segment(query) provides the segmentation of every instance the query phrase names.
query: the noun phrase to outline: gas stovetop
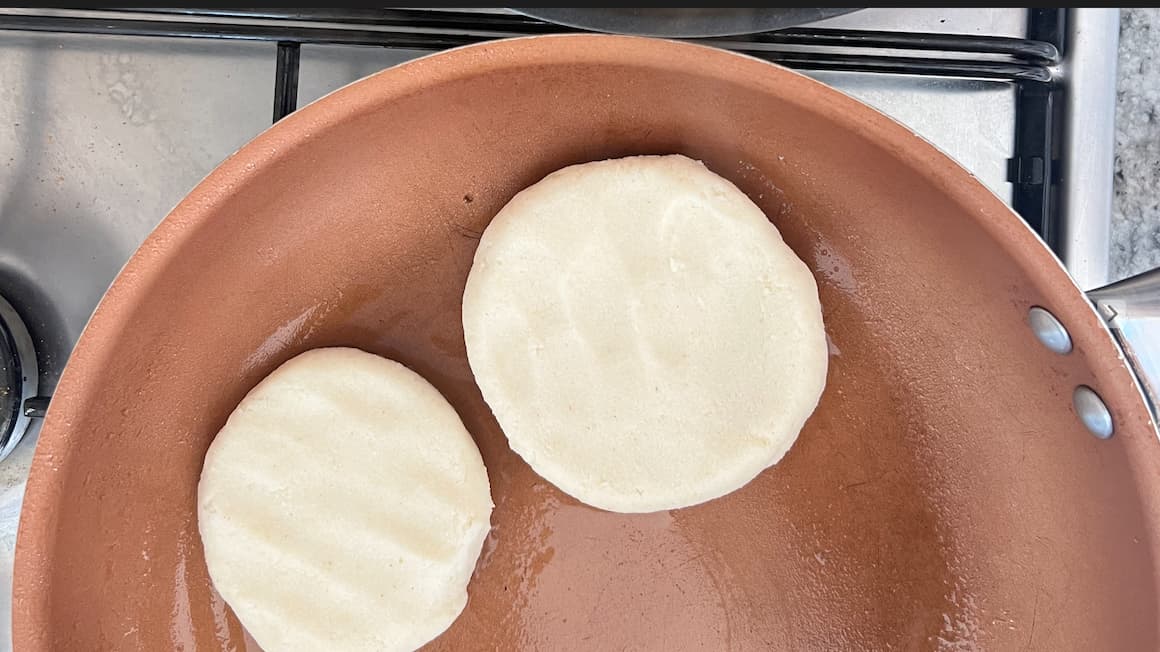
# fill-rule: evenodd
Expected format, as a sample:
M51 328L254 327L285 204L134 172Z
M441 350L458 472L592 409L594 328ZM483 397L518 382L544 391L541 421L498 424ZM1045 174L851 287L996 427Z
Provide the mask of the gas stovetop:
M418 56L487 39L571 31L503 9L168 10L0 10L0 162L0 303L0 455L12 452L0 466L0 639L7 644L12 552L23 487L40 421L67 358L97 302L128 257L169 209L221 160L286 113L358 78ZM795 68L889 114L956 159L1009 204L1053 247L1083 288L1107 281L1118 11L1114 10L1007 9L866 9L790 30L704 41Z

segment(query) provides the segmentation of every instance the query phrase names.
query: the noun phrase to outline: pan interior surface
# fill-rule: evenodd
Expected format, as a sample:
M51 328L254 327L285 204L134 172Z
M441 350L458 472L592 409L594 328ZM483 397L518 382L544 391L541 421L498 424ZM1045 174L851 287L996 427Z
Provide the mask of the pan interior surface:
M288 358L317 346L353 346L403 362L436 386L454 406L483 453L496 505L465 613L428 649L1156 649L1157 445L1141 402L1094 315L1054 261L997 198L911 132L819 83L755 60L696 46L635 38L585 35L496 42L422 59L368 78L292 115L228 160L170 215L127 265L93 318L65 374L43 432L28 489L18 546L14 625L16 649L256 649L208 580L196 523L196 486L206 448L232 409L254 384ZM700 159L755 200L816 275L830 344L830 372L820 405L785 458L741 490L694 508L642 515L609 514L577 503L533 473L509 448L474 383L464 352L459 303L481 231L515 193L565 165L613 157L669 152ZM1080 383L1097 388L1116 416L1116 436L1104 442L1087 435L1070 408L1071 392ZM1025 321L1030 306L1046 306L1070 326L1076 350L1063 357L1040 347Z

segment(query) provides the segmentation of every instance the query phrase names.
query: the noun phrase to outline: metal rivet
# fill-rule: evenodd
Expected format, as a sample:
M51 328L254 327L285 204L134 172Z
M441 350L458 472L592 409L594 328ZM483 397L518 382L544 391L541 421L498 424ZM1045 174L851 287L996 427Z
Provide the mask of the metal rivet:
M1066 354L1072 351L1072 342L1068 331L1056 317L1044 308L1036 306L1029 309L1029 323L1033 332L1039 341L1048 349L1058 354Z
M1101 439L1108 439L1114 434L1112 417L1106 405L1096 392L1089 387L1080 385L1076 388L1073 394L1073 404L1077 414L1084 425L1093 435Z

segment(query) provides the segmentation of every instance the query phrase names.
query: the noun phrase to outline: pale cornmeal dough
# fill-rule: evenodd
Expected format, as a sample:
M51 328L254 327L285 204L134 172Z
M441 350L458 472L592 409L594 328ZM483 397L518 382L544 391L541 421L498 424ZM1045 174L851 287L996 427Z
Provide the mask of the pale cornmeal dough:
M580 501L612 512L645 512L686 507L736 490L784 456L817 404L825 383L828 351L815 279L759 208L738 189L697 162L682 156L645 156L595 162L561 169L515 196L485 230L468 277L462 308L468 360L484 397L513 448L540 475Z
M269 375L242 400L209 448L198 489L198 517L208 570L215 587L265 652L309 650L413 650L444 632L466 606L468 584L487 533L492 504L488 479L479 451L452 407L433 386L401 364L353 348L312 349L290 360Z

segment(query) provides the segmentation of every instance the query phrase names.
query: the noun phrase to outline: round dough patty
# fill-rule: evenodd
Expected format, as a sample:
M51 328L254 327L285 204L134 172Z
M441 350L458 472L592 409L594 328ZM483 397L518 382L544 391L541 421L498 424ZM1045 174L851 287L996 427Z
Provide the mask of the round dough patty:
M582 502L613 512L646 512L690 506L735 491L784 456L819 400L827 374L827 348L816 284L810 271L785 243L760 209L732 184L691 159L676 155L632 157L571 166L556 172L516 195L485 229L465 286L463 321L468 358L481 392L514 449L540 475Z
M434 387L401 364L353 348L309 350L285 363L256 386L238 405L208 450L198 489L198 518L208 571L216 588L258 644L268 652L288 650L412 650L426 643L447 629L467 604L467 586L488 531L492 505L488 479L480 453L454 410Z

